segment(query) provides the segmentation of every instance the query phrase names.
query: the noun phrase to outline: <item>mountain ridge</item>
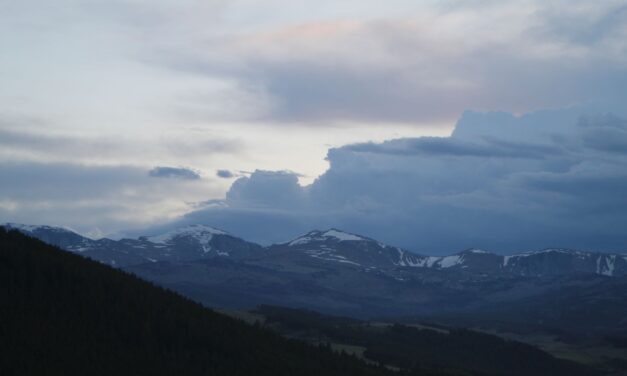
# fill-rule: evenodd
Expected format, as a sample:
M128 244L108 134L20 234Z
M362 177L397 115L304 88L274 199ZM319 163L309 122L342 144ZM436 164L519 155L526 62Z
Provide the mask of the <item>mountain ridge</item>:
M210 257L232 257L236 259L255 258L289 252L300 252L304 256L324 261L369 268L391 268L400 267L423 268L438 270L457 270L512 274L526 276L582 272L608 276L627 275L627 254L586 251L563 248L548 248L504 255L476 248L469 248L456 253L442 256L432 256L415 253L402 248L388 245L374 239L335 228L324 230L312 230L287 242L263 246L250 242L214 227L198 224L181 227L160 234L115 240L104 238L93 240L68 229L57 227L6 223L4 227L16 229L63 248L115 266L124 266L168 260L185 261Z

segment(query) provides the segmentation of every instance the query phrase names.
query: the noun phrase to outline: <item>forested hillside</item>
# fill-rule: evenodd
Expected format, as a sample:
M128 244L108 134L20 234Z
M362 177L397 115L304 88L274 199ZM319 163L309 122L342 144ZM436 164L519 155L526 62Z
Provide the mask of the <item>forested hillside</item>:
M522 376L591 375L600 373L580 364L556 358L537 348L520 342L505 340L496 336L465 329L419 325L404 325L382 322L369 322L348 318L324 315L310 311L280 307L260 306L254 313L262 315L269 326L278 325L278 331L303 338L313 338L362 348L364 357L373 361L413 371L417 373L435 370L463 370L469 374Z

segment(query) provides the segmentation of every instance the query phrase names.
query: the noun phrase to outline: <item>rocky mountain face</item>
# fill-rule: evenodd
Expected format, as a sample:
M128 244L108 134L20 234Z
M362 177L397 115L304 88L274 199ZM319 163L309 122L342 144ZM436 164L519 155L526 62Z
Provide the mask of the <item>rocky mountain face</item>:
M67 230L53 227L8 224L4 227L13 228L65 249L120 268L177 291L209 306L237 308L249 308L261 304L282 305L361 317L459 314L473 312L487 312L495 307L531 307L539 301L542 307L534 310L537 321L559 323L555 318L579 310L589 316L596 312L611 317L599 326L604 330L627 331L627 322L620 312L627 312L627 294L592 293L575 298L579 291L619 291L627 279L627 254L611 254L559 249L548 249L505 256L477 249L470 249L447 256L430 256L420 255L361 236L334 229L310 232L285 243L265 247L243 240L218 229L201 225L190 226L151 236L117 240L106 239L92 240ZM562 297L568 295L570 307L561 307ZM616 299L599 305L600 297ZM574 319L568 322L573 329L580 324ZM521 308L511 311L512 318L521 312Z

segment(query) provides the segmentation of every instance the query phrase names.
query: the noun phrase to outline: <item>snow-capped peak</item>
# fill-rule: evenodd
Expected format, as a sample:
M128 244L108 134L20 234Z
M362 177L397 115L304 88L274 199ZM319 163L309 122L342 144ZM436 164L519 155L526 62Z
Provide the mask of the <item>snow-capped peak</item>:
M521 253L515 256L525 257L526 256L541 254L548 253L553 253L570 254L584 256L592 255L595 252L589 252L570 249L562 248L546 248L546 249L530 251Z
M144 237L143 238L153 243L165 244L170 242L174 239L180 237L191 237L198 240L202 244L207 244L214 235L223 235L227 234L226 232L209 226L197 224L198 225L191 225L175 229L159 235Z
M43 230L59 232L75 232L66 228L50 226L42 225L31 225L15 223L9 223L2 225L3 227L16 230L27 233L32 233L38 230Z
M366 240L365 238L349 233L334 229L330 229L322 234L323 237L332 237L337 239L341 241L361 241Z
M289 246L307 244L314 241L326 241L330 239L338 241L364 241L369 239L360 236L339 230L335 229L328 229L330 230L322 231L316 230L308 233L293 240L288 243Z
M462 254L466 253L481 254L489 254L491 253L485 250L474 248L470 248L472 249L468 249L460 253L462 253Z
M42 227L42 226L13 223L6 223L2 226L6 228L18 230L24 232L32 232Z

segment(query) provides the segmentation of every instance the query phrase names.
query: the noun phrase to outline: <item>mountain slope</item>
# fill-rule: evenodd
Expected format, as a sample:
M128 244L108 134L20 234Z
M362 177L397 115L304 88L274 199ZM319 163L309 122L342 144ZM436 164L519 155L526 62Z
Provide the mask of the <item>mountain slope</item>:
M76 375L253 375L372 375L384 373L356 360L297 342L285 340L264 330L254 328L209 310L178 295L153 286L125 273L61 250L16 232L0 228L0 346L0 373L4 375L30 375L53 374Z

